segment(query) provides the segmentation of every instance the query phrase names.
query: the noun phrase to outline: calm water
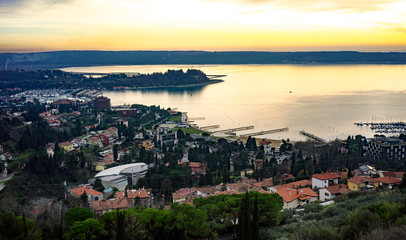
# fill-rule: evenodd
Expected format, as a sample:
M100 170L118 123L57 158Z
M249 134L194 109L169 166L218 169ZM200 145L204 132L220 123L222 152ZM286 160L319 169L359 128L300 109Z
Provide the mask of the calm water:
M207 74L226 74L225 82L202 87L162 89L155 89L112 91L103 94L111 99L113 105L138 103L148 105L159 105L166 108L176 108L180 111L188 112L189 117L205 117L205 120L194 121L200 126L219 124L221 129L226 128L254 125L255 129L248 131L242 131L237 134L287 127L291 128L287 132L265 135L270 138L301 140L305 138L298 133L301 129L325 139L345 138L349 135L362 134L368 136L373 136L373 132L367 127L355 127L354 122L371 122L406 121L406 65L319 65L315 66L287 65L220 65L210 66L160 65L158 66L108 66L67 68L63 70L71 71L107 73L112 72L137 72L146 73L167 71L167 69L192 68L200 69Z

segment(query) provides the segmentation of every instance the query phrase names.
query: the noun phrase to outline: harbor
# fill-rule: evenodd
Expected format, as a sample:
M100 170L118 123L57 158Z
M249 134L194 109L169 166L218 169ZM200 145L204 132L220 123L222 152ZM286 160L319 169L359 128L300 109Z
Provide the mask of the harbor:
M395 134L397 134L406 133L406 122L402 122L401 121L397 122L389 122L385 123L369 122L357 122L353 123L358 127L363 127L364 125L368 127L376 133Z

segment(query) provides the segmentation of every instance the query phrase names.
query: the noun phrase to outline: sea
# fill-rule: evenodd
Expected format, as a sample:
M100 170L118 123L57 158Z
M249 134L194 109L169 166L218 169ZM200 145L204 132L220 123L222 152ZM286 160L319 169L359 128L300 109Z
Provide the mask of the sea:
M236 132L237 135L284 128L289 128L285 131L256 136L256 138L282 139L294 141L307 140L305 136L299 132L304 131L325 140L343 139L360 134L367 137L373 137L376 132L364 124L359 126L353 123L371 123L406 122L406 65L371 65L363 64L361 65L137 65L78 67L64 68L63 71L101 73L124 72L150 73L157 72L164 72L170 69L200 69L208 75L227 75L221 78L225 82L196 87L186 87L107 91L102 94L110 98L112 105L133 104L154 105L187 113L188 117L192 119L194 124L200 127L219 125L216 130L253 126L255 128ZM399 133L380 133L389 136L397 136Z

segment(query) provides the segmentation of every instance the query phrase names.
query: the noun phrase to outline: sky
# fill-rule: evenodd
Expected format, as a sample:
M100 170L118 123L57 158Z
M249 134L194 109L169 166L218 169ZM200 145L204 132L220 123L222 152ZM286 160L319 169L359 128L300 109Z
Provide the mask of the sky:
M219 51L308 51L335 50L379 51L406 51L406 0L190 0L0 0L0 52L22 52L68 50L196 50Z

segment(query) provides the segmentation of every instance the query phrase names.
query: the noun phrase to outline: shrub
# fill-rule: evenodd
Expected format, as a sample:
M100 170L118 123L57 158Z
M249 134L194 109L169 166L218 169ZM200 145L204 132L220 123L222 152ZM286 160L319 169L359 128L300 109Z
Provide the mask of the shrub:
M325 239L332 240L340 239L340 235L333 229L330 227L323 226L319 225L308 225L301 228L293 234L292 233L291 239L294 240L327 240Z

